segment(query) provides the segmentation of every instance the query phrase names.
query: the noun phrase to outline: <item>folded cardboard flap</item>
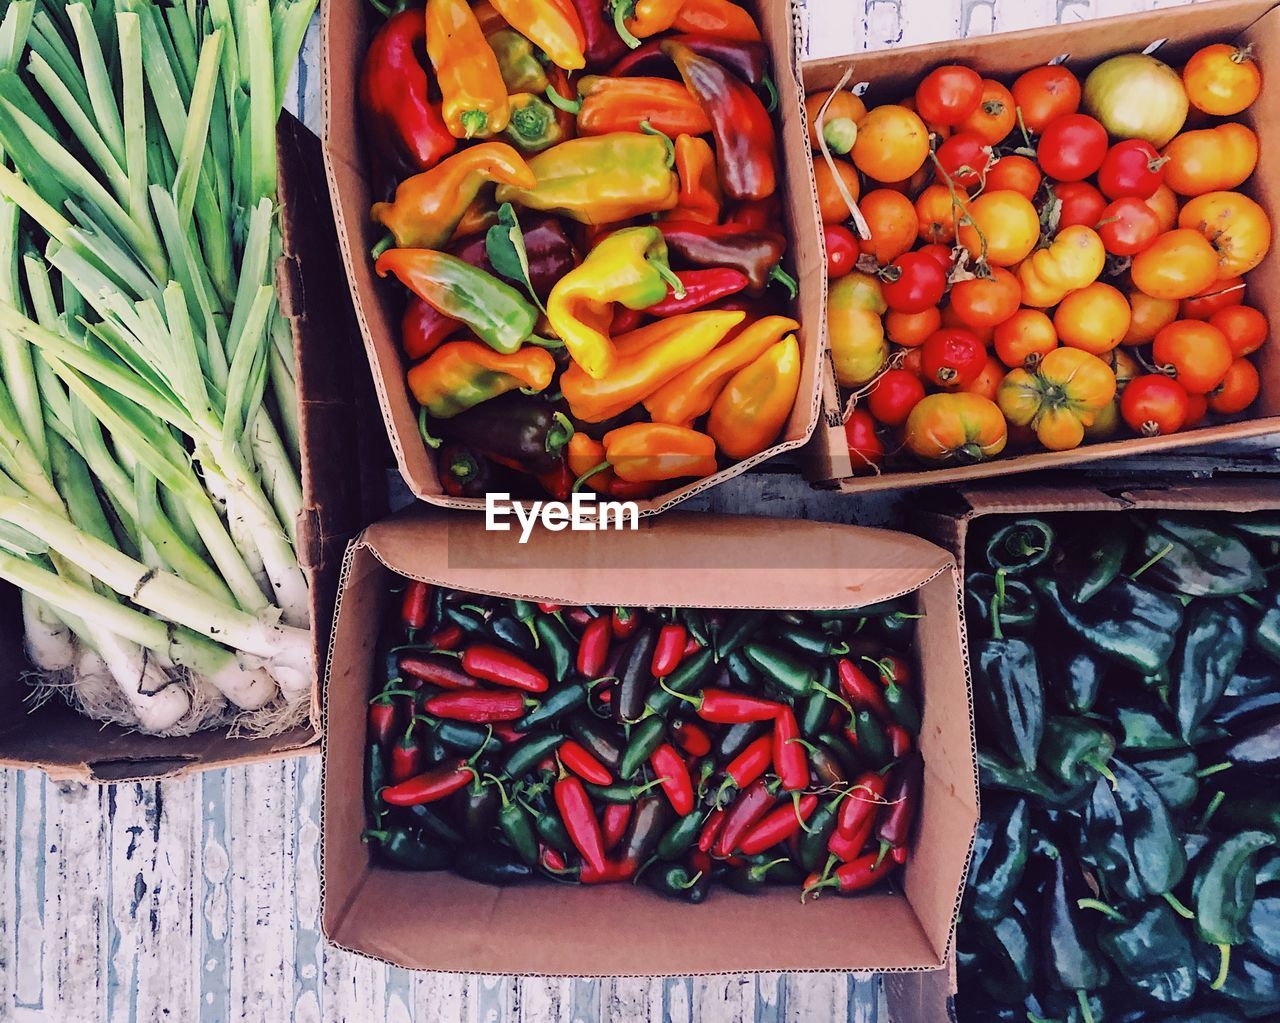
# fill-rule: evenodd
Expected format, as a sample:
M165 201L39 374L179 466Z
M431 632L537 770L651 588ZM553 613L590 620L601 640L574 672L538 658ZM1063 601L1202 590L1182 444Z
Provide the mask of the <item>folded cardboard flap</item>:
M977 816L976 776L957 578L951 558L929 542L885 531L812 523L704 515L670 515L635 532L609 534L536 532L525 547L503 534L487 534L476 517L416 511L370 527L351 547L346 560L326 686L322 833L323 927L328 939L341 946L410 968L508 974L658 975L757 970L922 969L943 963ZM924 616L918 629L925 714L920 742L927 766L921 825L904 878L904 895L877 894L850 900L828 897L801 906L794 889L780 889L752 898L720 892L698 907L681 906L637 887L570 888L545 882L508 890L492 889L444 872L414 875L376 864L359 836L365 825L363 790L367 701L392 571L463 589L575 603L801 608L855 606L916 590ZM808 548L820 554L797 563L793 556ZM708 564L747 566L708 572ZM697 553L699 568L681 564Z

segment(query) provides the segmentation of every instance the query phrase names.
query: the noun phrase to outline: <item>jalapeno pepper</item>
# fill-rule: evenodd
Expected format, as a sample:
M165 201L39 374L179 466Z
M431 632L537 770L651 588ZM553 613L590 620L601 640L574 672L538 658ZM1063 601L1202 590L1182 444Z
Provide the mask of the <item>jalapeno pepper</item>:
M649 762L676 814L683 816L692 812L694 805L694 794L692 781L684 760L670 743L661 743L650 755Z
M380 854L395 865L413 870L430 871L444 869L450 865L452 858L451 850L435 842L418 830L396 825L385 828L366 831L362 837L365 842L377 842Z
M805 749L800 737L798 722L792 709L784 705L778 712L774 721L772 755L774 769L781 781L784 790L793 792L808 786L810 771Z
M436 801L460 790L475 778L476 771L466 759L459 759L431 769L401 783L384 789L382 793L382 800L390 806L409 806Z

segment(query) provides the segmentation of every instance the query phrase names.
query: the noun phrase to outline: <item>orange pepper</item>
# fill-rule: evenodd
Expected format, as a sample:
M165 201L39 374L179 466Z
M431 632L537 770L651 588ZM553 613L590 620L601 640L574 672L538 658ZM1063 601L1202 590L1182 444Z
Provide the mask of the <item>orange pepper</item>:
M504 354L474 340L458 340L445 343L408 371L407 384L414 397L435 418L449 418L490 399L517 388L542 391L550 384L556 368L554 358L542 348L527 345L512 353Z
M713 475L717 470L716 445L711 436L683 427L658 423L633 423L605 433L604 444L606 458L616 476L625 482L646 482Z
M503 17L488 0L480 0L472 6L472 11L486 37L498 31L508 28L508 24Z
M676 208L664 215L664 219L711 224L719 224L723 201L714 151L706 139L690 134L681 134L675 138L675 166L680 182L679 196Z
M774 442L791 414L799 388L801 364L799 346L795 335L788 335L734 375L718 396L711 410L707 425L708 431L725 454L734 459L745 459L762 452Z
M610 0L609 5L612 11L614 25L620 37L633 49L641 45L640 40L661 33L672 27L676 20L684 0Z
M565 0L489 0L509 25L543 50L555 65L566 70L578 70L585 66L585 33L576 9Z
M475 14L465 0L426 0L425 12L427 49L443 99L442 113L451 134L459 138L485 137L499 133L506 127L509 117L508 94L497 59Z
M740 41L759 41L762 37L758 26L750 14L743 8L726 0L685 0L677 14L672 26L679 32L714 36L722 39Z
M566 451L566 458L569 468L573 475L585 485L602 494L610 494L616 477L611 468L599 468L606 460L605 448L602 442L578 431L570 438Z
M582 135L599 135L619 131L641 132L644 121L654 130L671 137L683 134L697 136L711 131L711 124L702 107L682 83L662 78L640 77L615 77L591 75L578 80L578 91L582 101L577 117L578 132Z

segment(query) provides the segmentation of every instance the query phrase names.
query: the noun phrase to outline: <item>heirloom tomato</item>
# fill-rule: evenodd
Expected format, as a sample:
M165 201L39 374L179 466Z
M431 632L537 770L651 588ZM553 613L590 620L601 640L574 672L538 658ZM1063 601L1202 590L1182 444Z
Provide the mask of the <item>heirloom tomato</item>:
M1013 191L985 192L967 205L967 215L962 217L957 238L975 260L983 259L992 266L1009 267L1021 262L1032 252L1040 235L1039 217L1033 205L1025 196Z
M1025 128L1033 134L1039 134L1053 121L1077 111L1081 102L1082 92L1080 82L1071 71L1062 65L1043 65L1025 72L1016 79L1011 90L1016 106L1020 110Z
M1183 133L1172 140L1163 150L1167 162L1164 168L1164 181L1176 194L1192 197L1215 191L1231 190L1244 183L1256 168L1260 152L1258 137L1252 130L1242 124L1228 123L1216 127Z
M1179 201L1176 195L1166 183L1161 185L1153 195L1144 201L1157 214L1162 232L1166 232L1176 227L1179 208Z
M1099 235L1092 228L1077 225L1061 230L1050 246L1033 253L1018 269L1023 305L1045 309L1057 305L1070 292L1087 286L1097 280L1105 265L1106 253Z
M858 240L848 228L837 224L829 224L824 226L824 241L827 259L827 277L834 280L852 271L857 261L860 252Z
M1244 110L1256 100L1261 90L1261 73L1250 47L1239 47L1231 44L1220 43L1207 46L1196 52L1183 67L1182 80L1190 103L1197 109L1212 116L1231 116Z
M978 338L969 330L945 327L937 331L926 340L922 348L922 365L924 378L932 384L949 389L958 389L968 384L981 372L986 360L986 348Z
M1218 254L1201 233L1189 229L1177 229L1164 234L1134 258L1130 269L1134 285L1151 297L1172 300L1180 300L1195 295L1219 278Z
M1227 337L1216 327L1203 321L1181 320L1168 325L1157 334L1152 345L1151 358L1161 370L1167 372L1190 394L1207 394L1221 383L1234 358Z
M1129 382L1121 396L1120 407L1121 416L1131 429L1147 437L1172 434L1182 429L1186 422L1188 413L1188 394L1178 382L1163 374L1155 373L1141 376Z
M863 196L859 203L859 208L870 230L871 238L860 241L860 251L873 255L879 264L885 264L908 251L917 239L918 221L912 201L901 193L890 189L876 189Z
M1177 73L1165 63L1147 54L1127 53L1107 60L1093 70L1085 81L1082 102L1083 109L1098 119L1109 134L1121 139L1141 139L1161 148L1183 128L1188 112L1187 94Z
M1065 182L1081 181L1099 171L1108 150L1108 132L1099 121L1085 114L1076 113L1062 117L1050 123L1044 130L1037 146L1037 159L1044 173L1054 180Z
M1053 322L1047 314L1037 309L1021 309L996 328L993 341L996 354L1007 367L1032 369L1046 355L1058 347L1058 338Z
M888 355L888 343L885 338L882 317L887 308L879 280L867 274L855 271L832 283L828 297L828 322L829 342L838 382L843 386L853 388L861 387L876 375Z
M974 278L957 282L952 286L949 303L963 325L979 330L994 328L1014 315L1021 303L1021 287L1016 277L1007 269L997 266L991 268L991 276Z
M1008 371L1007 367L997 358L993 356L987 356L982 368L976 377L960 389L964 393L979 395L994 402L998 394L999 387Z
M1085 427L1092 424L1098 413L1112 401L1116 392L1116 380L1110 368L1095 355L1075 348L1057 348L1045 355L1034 370L1012 369L1000 386L998 400L1000 409L1011 424L1031 427L1042 445L1050 450L1067 450L1078 446L1083 440Z
M914 407L907 421L904 438L906 445L917 457L934 462L976 463L999 454L1004 448L1008 438L1006 421L999 408L990 400L978 395L960 392L928 395Z
M935 177L939 183L946 184L948 179L959 189L969 190L980 184L990 162L994 159L989 146L980 136L972 132L959 132L949 138L939 146L936 152Z
M910 178L928 159L930 150L929 133L921 118L914 112L898 105L882 105L869 111L859 125L858 137L852 152L854 165L867 176L879 182L898 182Z
M1108 253L1123 257L1135 255L1152 243L1162 232L1159 215L1143 200L1135 197L1126 197L1115 201L1105 208L1098 223L1097 231Z
M1179 319L1187 319L1210 320L1219 310L1243 304L1246 288L1244 280L1239 277L1230 277L1215 281L1195 295L1181 302Z
M1154 298L1137 289L1132 289L1127 296L1131 311L1130 326L1121 343L1126 346L1133 347L1150 343L1159 331L1180 317L1179 304L1176 300Z
M1179 227L1199 232L1210 242L1217 255L1220 278L1240 276L1255 268L1269 251L1271 240L1271 226L1268 216L1258 203L1239 192L1218 191L1192 198L1179 213Z
M1123 294L1115 288L1105 283L1095 282L1084 288L1071 292L1062 300L1054 314L1054 325L1062 345L1098 355L1108 352L1119 344L1130 328L1131 310Z

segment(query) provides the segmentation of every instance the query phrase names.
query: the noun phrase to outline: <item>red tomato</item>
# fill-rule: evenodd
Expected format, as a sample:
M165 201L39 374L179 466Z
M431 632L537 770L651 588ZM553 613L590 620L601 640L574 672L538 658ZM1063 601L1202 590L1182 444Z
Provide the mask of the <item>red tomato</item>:
M935 175L938 182L945 184L949 176L956 188L971 189L981 183L983 174L992 158L989 145L974 132L962 132L954 135L941 144L936 153Z
M1097 230L1107 252L1122 257L1135 255L1151 245L1161 233L1160 218L1142 198L1126 197L1115 200L1102 211Z
M1198 425L1207 415L1211 407L1209 399L1204 395L1188 394L1187 414L1182 429L1187 429Z
M1043 177L1035 162L1027 157L1018 155L1003 156L988 170L986 186L989 191L1008 190L1017 192L1029 199L1034 199L1039 190Z
M854 475L874 472L884 460L884 446L875 429L875 421L870 412L863 409L854 409L843 425Z
M1160 368L1172 368L1176 379L1189 394L1207 394L1219 385L1233 362L1231 347L1224 333L1210 323L1199 321L1176 321L1157 333L1152 345L1151 358Z
M1103 194L1113 200L1128 197L1146 199L1155 194L1163 180L1163 167L1165 162L1151 144L1141 139L1129 139L1115 144L1108 151L1098 171L1098 185Z
M1107 153L1108 143L1107 131L1098 120L1083 114L1075 113L1057 119L1046 127L1037 145L1037 158L1043 171L1051 178L1064 182L1081 181L1093 174L1100 168Z
M982 369L976 377L962 388L965 393L977 394L992 402L996 402L1000 386L1008 370L1001 361L993 356L987 356Z
M977 378L986 365L987 353L984 346L971 331L955 328L943 328L927 339L922 347L922 361L923 375L928 381L944 388L953 389L963 388Z
M884 373L876 382L867 399L868 408L877 421L889 426L900 426L905 422L913 408L925 395L924 385L918 376L904 369L893 369Z
M1148 437L1175 433L1184 427L1188 412L1188 394L1176 380L1159 373L1140 376L1129 382L1121 397L1121 416L1134 431Z
M1016 276L1002 267L992 267L990 277L962 281L953 285L950 297L951 307L962 323L976 332L995 327L1007 320L1017 312L1021 302L1021 286Z
M1034 134L1042 132L1051 122L1078 111L1082 95L1081 85L1075 75L1062 65L1044 65L1025 72L1014 83L1011 90L1026 130Z
M887 267L882 288L883 297L890 309L906 313L918 313L938 305L945 293L947 281L946 274L932 256L917 252L908 252L901 256Z
M1258 370L1248 359L1237 359L1232 364L1219 386L1207 396L1209 407L1220 414L1232 415L1244 411L1256 398L1260 389L1260 378Z
M983 84L981 77L971 69L956 65L950 65L936 68L922 80L915 93L916 111L923 120L929 124L947 127L959 124L976 111L982 98Z
M1234 357L1239 358L1258 350L1266 342L1269 332L1269 325L1266 316L1258 310L1247 306L1237 305L1224 308L1214 313L1209 320L1210 324L1222 332L1226 339Z
M824 225L824 237L827 256L827 275L831 280L841 277L852 271L860 254L860 249L857 238L848 228L840 225Z
M949 273L952 267L953 261L952 249L947 245L939 243L933 243L921 247L918 252L930 255L943 267L944 271Z
M958 130L977 132L990 146L1002 142L1016 127L1016 108L1012 94L1003 84L990 79L984 79L982 98L976 110L958 126Z
M919 313L909 314L891 310L887 312L883 319L885 335L892 343L908 348L918 348L928 337L942 326L942 317L940 311L934 306Z
M1215 281L1202 290L1199 294L1181 302L1180 318L1185 319L1211 320L1220 310L1241 305L1244 300L1246 286L1242 277L1233 277Z
M1095 229L1107 204L1105 197L1092 185L1085 182L1054 183L1051 184L1055 197L1061 201L1060 217L1058 227L1059 231L1071 226L1083 226Z

